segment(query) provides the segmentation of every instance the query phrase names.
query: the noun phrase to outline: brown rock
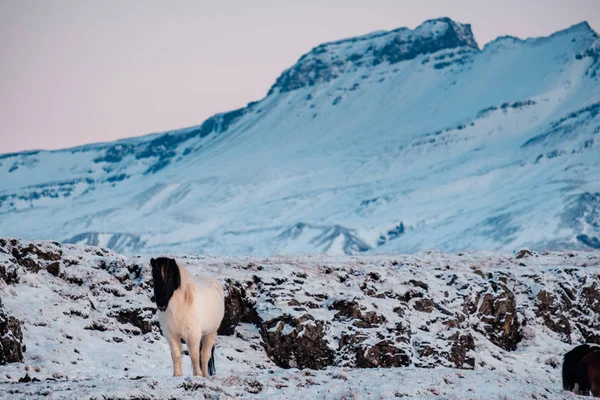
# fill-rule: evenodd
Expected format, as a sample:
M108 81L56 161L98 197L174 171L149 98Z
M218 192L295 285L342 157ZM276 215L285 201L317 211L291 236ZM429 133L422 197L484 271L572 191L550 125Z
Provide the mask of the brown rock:
M26 350L22 343L23 339L20 321L12 316L6 314L2 307L2 304L0 300L0 365L4 365L8 363L23 361L23 352Z
M19 282L18 270L18 266L16 263L16 259L13 263L0 264L0 279L2 279L8 284L15 284Z
M145 308L143 309L125 309L114 312L111 316L116 319L119 323L124 324L129 324L138 328L141 334L151 333L155 323L153 320L153 316L155 312L155 308Z
M336 300L330 305L329 309L336 310L340 310L335 315L333 320L355 319L353 325L360 328L373 328L379 326L386 321L385 317L373 311L369 311L364 313L361 311L360 307L356 301Z
M463 369L474 369L475 363L475 359L472 354L472 352L475 348L473 336L469 333L463 334L459 334L458 332L453 335L450 338L453 342L451 347L449 360L453 363L456 368Z
M60 263L58 262L53 262L46 267L46 270L55 277L59 275L60 271Z
M536 298L535 315L541 318L546 326L553 331L560 334L564 342L571 343L570 337L572 330L568 315L568 310L571 305L569 299L565 297L564 299L560 300L554 294L542 289L538 294ZM567 303L564 302L566 299Z
M32 254L36 255L39 260L50 261L57 261L61 259L62 255L62 250L56 245L58 244L53 244L52 249L42 249L34 244L30 243L25 247L21 249L21 256L23 257L28 254ZM48 243L46 244L50 247Z
M283 368L300 368L323 369L333 364L333 352L329 347L325 339L327 329L325 322L316 320L311 316L306 314L296 318L285 314L281 316L263 323L260 328L267 355L279 366Z
M233 335L236 327L240 322L253 323L258 326L263 322L258 315L253 302L247 296L247 292L239 282L228 280L225 283L226 296L225 297L225 314L218 331L218 335Z
M372 346L358 346L356 354L356 366L360 368L374 368L378 367L387 368L406 366L410 364L410 357L406 352L393 342L389 340L383 340Z
M434 304L430 299L426 298L416 300L413 306L415 310L422 312L428 313L432 313L434 309Z
M517 345L522 340L522 335L516 307L516 299L514 293L503 284L492 282L491 291L485 294L478 309L478 313L482 324L478 325L478 330L485 334L488 339L498 346L508 351L515 350Z
M360 307L356 301L340 300L335 300L329 307L330 310L338 310L334 317L335 320L339 320L344 318L351 319L357 319L361 317L361 312Z
M533 254L533 252L531 250L527 249L522 249L517 253L515 257L516 259L520 259L534 255Z
M581 292L583 298L585 302L585 306L590 309L596 314L600 313L600 290L598 285L595 281L592 285L584 287Z

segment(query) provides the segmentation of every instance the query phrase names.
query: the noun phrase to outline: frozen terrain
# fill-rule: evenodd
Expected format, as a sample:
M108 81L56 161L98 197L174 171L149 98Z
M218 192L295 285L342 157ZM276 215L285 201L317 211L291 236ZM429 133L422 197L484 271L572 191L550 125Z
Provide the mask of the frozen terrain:
M176 260L195 274L215 275L227 287L226 314L217 343L216 359L217 375L208 379L191 377L190 361L184 356L184 377L173 379L168 346L157 329L147 256L122 256L101 248L0 238L0 330L8 318L20 325L0 338L1 355L23 360L0 365L0 398L137 399L205 398L324 399L574 399L578 397L561 391L560 368L562 354L575 344L600 340L600 255L596 252L520 252L516 254L423 252L413 255L385 256L215 257L181 254Z
M136 138L57 151L34 151L0 156L0 234L29 239L46 239L103 246L128 254L162 252L268 256L278 254L326 253L338 254L416 252L428 249L447 251L497 250L512 251L525 246L536 249L600 249L600 75L600 38L585 22L546 37L523 40L513 37L501 37L479 48L468 25L445 19L427 21L412 31L404 28L318 45L281 74L264 98L241 109L214 116L198 126Z

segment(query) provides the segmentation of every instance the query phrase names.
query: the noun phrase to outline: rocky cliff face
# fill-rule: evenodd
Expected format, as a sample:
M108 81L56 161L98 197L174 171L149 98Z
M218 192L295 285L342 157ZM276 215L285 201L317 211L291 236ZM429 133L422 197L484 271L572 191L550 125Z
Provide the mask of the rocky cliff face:
M310 87L329 82L350 71L355 71L359 68L376 66L385 62L391 65L444 50L455 49L454 53L438 60L445 59L444 63L437 63L439 69L448 66L454 62L463 62L467 59L470 52L478 51L478 46L473 36L470 25L458 23L447 18L442 18L425 22L414 30L403 28L387 32L376 33L368 35L319 45L306 54L291 68L283 72L271 88L269 94L277 91L281 93L289 92L304 87Z
M0 365L4 365L8 363L23 361L23 352L27 349L23 344L23 336L21 328L21 322L12 316L7 314L4 309L0 298Z

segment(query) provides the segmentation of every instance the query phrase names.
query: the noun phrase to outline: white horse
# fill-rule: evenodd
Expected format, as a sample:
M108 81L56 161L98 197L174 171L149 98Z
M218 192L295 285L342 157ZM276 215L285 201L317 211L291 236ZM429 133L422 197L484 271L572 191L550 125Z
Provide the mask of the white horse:
M158 310L158 317L162 331L169 344L174 368L173 376L181 376L181 345L182 339L187 344L192 363L194 376L201 375L205 377L215 374L214 361L214 345L219 327L224 315L224 298L222 286L215 280L210 278L193 279L185 268L178 266L173 259L161 257L151 260L155 299Z

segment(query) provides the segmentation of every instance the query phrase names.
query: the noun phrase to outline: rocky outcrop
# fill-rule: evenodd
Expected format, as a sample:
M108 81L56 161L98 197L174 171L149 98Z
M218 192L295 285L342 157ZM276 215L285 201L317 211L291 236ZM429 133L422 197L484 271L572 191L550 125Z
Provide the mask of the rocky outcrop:
M130 326L129 331L134 334L145 334L153 332L153 327L158 327L157 321L155 317L156 309L153 307L147 307L142 309L136 308L118 310L110 314L111 317L116 319L121 324Z
M594 253L532 253L520 257L425 254L414 256L320 257L257 259L222 259L181 256L181 262L197 273L208 273L222 280L225 293L225 315L219 330L220 335L235 335L242 338L252 330L256 348L262 345L267 356L279 367L322 369L331 366L354 368L383 368L409 366L432 368L440 366L467 369L484 364L475 351L476 346L497 357L524 346L523 337L543 331L546 338L566 343L600 342L600 258ZM19 320L28 321L29 316L17 307L20 285L42 281L61 298L59 304L68 304L56 321L41 321L49 326L77 319L85 334L93 334L111 343L121 343L137 336L149 343L161 340L152 297L151 273L141 258L129 259L97 247L79 247L46 242L23 242L16 240L0 240L0 266L4 266L0 290L6 290L13 315L0 314L0 333L3 362L23 360L23 331Z
M336 300L329 307L330 310L337 310L333 318L335 321L342 321L346 320L354 326L360 328L372 328L377 327L386 321L385 317L373 311L362 312L359 305L356 301Z
M14 284L19 282L19 277L18 272L19 266L17 262L17 259L12 256L9 246L10 239L0 239L0 252L10 256L6 258L0 258L0 279L4 280L5 284ZM12 241L17 242L13 238Z
M474 358L475 342L473 337L470 333L460 334L457 332L449 338L453 341L451 346L449 359L453 364L455 368L466 369L473 369L475 365L475 356Z
M6 314L0 298L0 365L15 362L23 362L23 352L25 351L25 347L23 344L23 336L21 326L21 322L13 316Z
M587 276L585 284L580 290L578 298L579 300L576 310L572 310L571 315L574 315L575 320L578 327L587 342L592 343L596 343L600 342L600 322L596 317L600 312L600 283L596 277L593 281Z
M301 368L323 369L333 364L333 352L328 346L326 339L327 330L324 322L316 320L309 313L295 317L286 314L265 322L260 326L262 336L265 343L265 349L268 355L276 364L285 368Z
M302 56L293 67L283 72L270 90L269 95L277 89L280 93L289 92L300 88L313 86L336 79L345 72L363 66L376 66L384 62L394 64L445 50L457 49L448 55L438 56L439 59L452 58L456 53L458 61L464 62L464 55L478 50L478 46L473 36L470 25L457 23L447 18L427 21L413 30L403 28L391 31L323 44L314 48L308 53ZM453 63L453 59L444 63L449 65Z
M543 320L545 326L560 335L560 336L564 342L571 343L571 339L570 338L572 330L570 319L567 317L573 304L569 298L564 294L560 297L546 290L541 290L536 297L535 315Z
M262 322L257 313L254 305L245 291L253 286L255 282L246 282L245 286L242 283L233 281L229 279L224 283L225 297L225 313L218 332L219 335L233 335L235 331L235 327L241 322L248 323L252 323L258 326Z
M276 364L283 367L316 368L332 365L360 368L414 366L427 367L443 366L466 369L473 369L477 361L476 344L488 343L506 351L514 351L521 343L525 325L539 324L536 329L546 329L568 344L577 336L582 340L594 340L600 329L595 309L600 310L600 286L590 283L580 288L581 282L595 278L583 269L578 269L580 276L566 270L556 277L549 272L532 274L524 263L531 261L537 263L545 257L532 252L510 260L512 268L492 270L472 265L466 270L450 263L434 267L435 276L422 274L418 264L400 266L397 260L382 268L361 266L347 267L334 266L314 267L314 271L308 274L292 268L281 274L286 278L279 278L265 266L252 262L253 280L243 283L230 280L226 320L231 332L241 320L259 325L266 351ZM561 285L533 293L529 288L555 278ZM326 293L310 283L318 276L327 284ZM574 297L580 299L578 303L572 303ZM564 260L574 255L565 254ZM311 364L310 359L321 360Z
M490 290L482 295L480 299L480 305L477 311L480 322L477 327L491 342L505 350L515 350L523 335L522 334L516 304L516 299L514 294L504 283L491 282Z
M50 273L55 274L58 270L58 262L62 256L62 250L59 243L55 242L29 242L26 244L16 239L1 239L0 244L0 250L6 254L10 254L9 258L0 262L0 277L10 284L19 282L18 271L20 267L29 272L37 273L50 267Z
M356 349L356 366L360 368L375 368L379 367L386 368L406 366L410 364L411 358L403 349L396 345L394 341L388 340L383 340L381 341L369 346L358 346Z

